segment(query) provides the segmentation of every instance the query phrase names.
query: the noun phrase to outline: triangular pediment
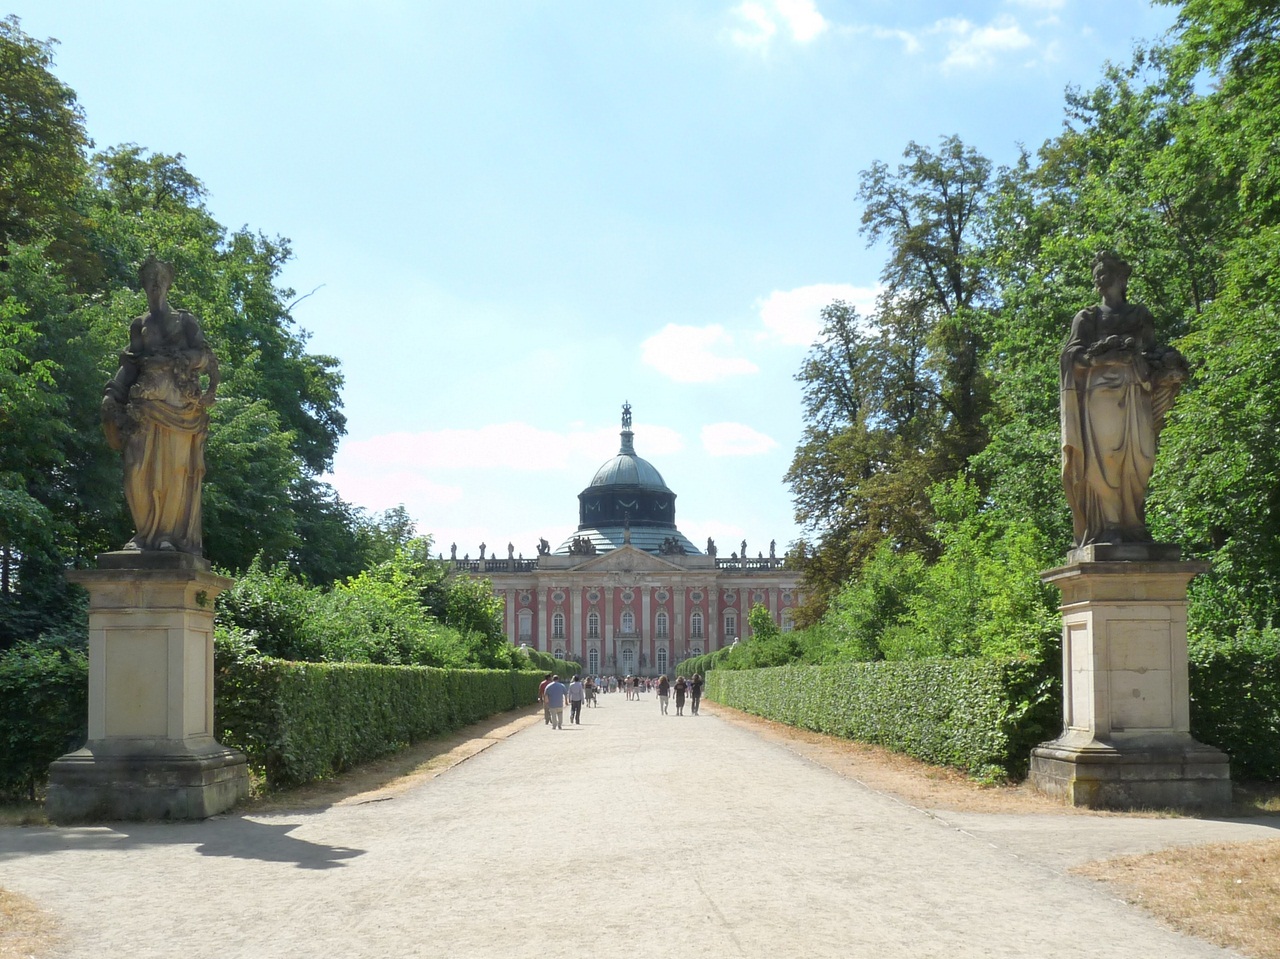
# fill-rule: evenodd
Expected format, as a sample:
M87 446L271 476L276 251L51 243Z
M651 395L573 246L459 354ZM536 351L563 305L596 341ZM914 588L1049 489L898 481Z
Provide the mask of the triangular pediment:
M613 571L634 572L677 572L683 570L682 566L638 549L630 545L623 546L603 554L587 558L585 562L572 567L577 572L609 572Z

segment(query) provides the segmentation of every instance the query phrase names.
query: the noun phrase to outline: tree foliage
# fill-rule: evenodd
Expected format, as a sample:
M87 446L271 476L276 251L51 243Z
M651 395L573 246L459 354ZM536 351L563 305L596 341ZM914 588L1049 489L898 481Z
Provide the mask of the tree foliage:
M787 477L808 539L798 549L811 597L805 621L822 641L807 644L829 658L898 658L922 655L1049 655L1053 603L1036 576L1071 546L1069 515L1059 478L1058 357L1072 314L1095 299L1088 265L1097 249L1116 249L1135 266L1131 295L1156 315L1161 339L1174 341L1194 371L1165 428L1147 504L1153 534L1213 563L1192 586L1191 624L1198 641L1229 642L1275 626L1280 586L1280 289L1280 166L1274 161L1280 130L1280 5L1273 1L1160 0L1180 8L1177 26L1163 43L1140 48L1128 65L1106 65L1095 88L1067 91L1063 131L1007 168L996 170L953 137L933 150L911 143L897 168L876 162L862 177L863 231L887 246L883 296L874 316L859 319L842 303L828 308L823 336L802 366L806 429Z
M355 575L371 563L370 519L340 500L322 481L345 429L337 359L312 353L288 311L294 293L280 284L280 272L291 256L288 241L248 230L228 231L205 206L205 187L179 154L159 153L130 143L93 154L76 94L52 73L53 41L36 41L11 17L0 22L0 647L56 627L77 615L79 605L62 572L128 539L129 520L121 492L119 457L106 446L97 418L101 390L114 371L132 318L146 310L137 279L137 264L152 253L175 264L174 304L196 313L224 371L219 403L212 409L205 488L205 544L210 559L227 569L246 569L258 554L268 566L283 562L314 583L332 583Z

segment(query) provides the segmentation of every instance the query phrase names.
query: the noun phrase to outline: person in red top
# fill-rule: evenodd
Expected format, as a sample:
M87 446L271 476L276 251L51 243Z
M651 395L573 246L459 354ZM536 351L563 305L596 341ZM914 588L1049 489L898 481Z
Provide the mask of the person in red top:
M553 674L546 674L538 689L538 699L544 706L544 724L551 725L551 711L546 701L545 694L546 687L552 682Z

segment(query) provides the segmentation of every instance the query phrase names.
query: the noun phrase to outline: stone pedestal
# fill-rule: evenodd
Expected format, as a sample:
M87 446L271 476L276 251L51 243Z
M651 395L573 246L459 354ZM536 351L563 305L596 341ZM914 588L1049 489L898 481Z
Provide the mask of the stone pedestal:
M1155 544L1086 547L1072 551L1065 566L1044 572L1041 579L1062 589L1064 706L1064 730L1060 738L1032 750L1030 779L1039 790L1078 806L1113 808L1210 806L1232 801L1228 756L1190 736L1186 626L1186 586L1192 578L1207 569L1207 563L1180 562L1178 547Z
M193 555L168 552L111 552L98 557L99 569L70 572L69 578L90 591L88 741L84 747L52 763L45 811L53 822L204 818L222 811L249 796L246 757L215 742L213 731L213 607L215 597L233 582L210 572L207 561Z

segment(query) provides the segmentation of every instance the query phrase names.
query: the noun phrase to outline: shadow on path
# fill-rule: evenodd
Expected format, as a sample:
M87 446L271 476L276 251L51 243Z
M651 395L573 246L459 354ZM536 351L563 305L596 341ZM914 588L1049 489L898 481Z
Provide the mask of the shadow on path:
M14 858L78 852L123 852L151 847L191 845L200 855L292 864L301 869L322 870L345 866L345 861L364 854L366 850L309 841L289 835L299 823L262 823L239 816L196 823L118 823L107 826L60 828L25 828L0 831L0 861Z

